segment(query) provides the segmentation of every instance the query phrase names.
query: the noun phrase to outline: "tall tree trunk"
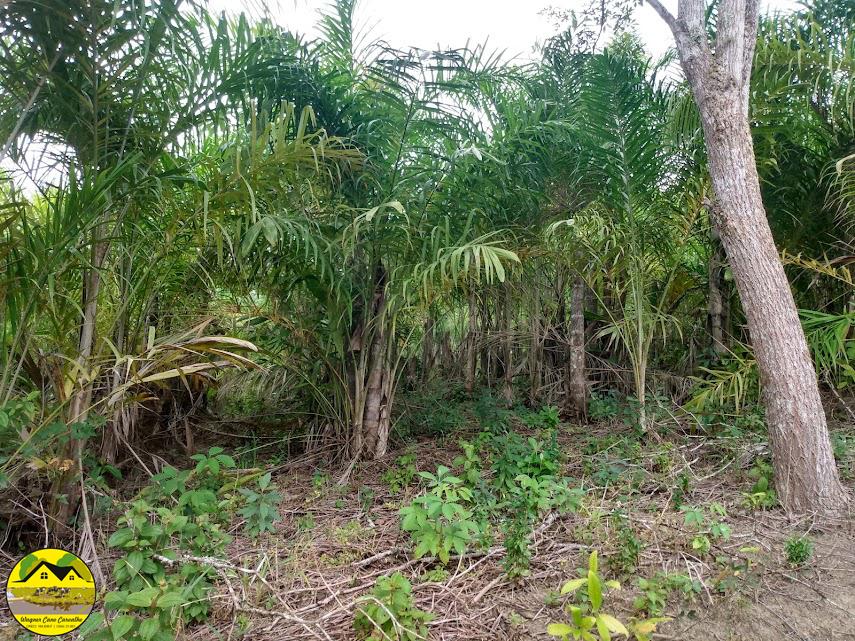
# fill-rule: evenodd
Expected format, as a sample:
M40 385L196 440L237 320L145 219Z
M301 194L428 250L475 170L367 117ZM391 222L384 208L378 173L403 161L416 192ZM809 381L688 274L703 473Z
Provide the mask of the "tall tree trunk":
M724 316L723 287L724 254L717 231L713 230L711 240L713 247L708 266L708 279L709 283L708 302L708 317L712 351L715 358L718 361L727 350L724 342L723 323Z
M538 289L535 287L533 304L530 314L530 336L531 342L528 357L529 385L529 407L537 407L540 402L540 397L543 351L543 345L540 298Z
M503 289L502 331L503 349L502 361L503 369L503 381L502 394L505 405L509 408L513 406L514 398L513 382L514 376L513 353L512 310L511 288L509 283L505 282Z
M435 312L432 306L424 323L421 362L421 378L422 382L427 382L431 375L435 360L434 332L435 322Z
M588 403L585 343L585 327L584 308L586 287L582 275L576 275L572 284L570 307L569 338L569 351L566 369L566 382L567 394L565 408L566 413L574 420L583 423L587 421L587 409Z
M363 455L367 458L379 458L385 455L388 446L389 426L388 395L391 377L387 335L385 321L386 298L385 293L386 277L382 265L377 268L375 276L375 292L371 307L374 316L365 324L373 323L373 327L366 327L371 338L368 356L368 372L365 390L365 404L362 421L363 443Z
M84 274L82 299L83 303L83 316L79 334L77 363L78 367L79 385L71 398L67 415L67 424L81 423L87 420L94 390L94 381L90 379L91 359L95 345L98 307L101 285L101 270L105 263L109 244L103 238L101 224L93 234L92 253L92 264ZM81 497L78 491L77 466L64 471L53 484L50 510L51 522L60 528L65 526L70 516L76 511ZM71 438L66 448L66 459L79 461L82 455L83 440Z
M477 317L478 311L475 291L471 284L468 294L468 327L466 351L466 367L464 388L466 393L470 395L474 393L475 386L477 349L476 346L477 322Z
M832 451L815 371L788 281L775 246L763 205L748 118L748 95L758 19L758 0L725 0L719 5L716 40L710 43L704 21L705 0L680 0L676 19L658 0L648 0L673 31L679 55L701 115L711 177L717 201L713 222L718 230L732 270L745 314L763 389L777 491L783 506L792 513L842 514L850 499L841 485Z

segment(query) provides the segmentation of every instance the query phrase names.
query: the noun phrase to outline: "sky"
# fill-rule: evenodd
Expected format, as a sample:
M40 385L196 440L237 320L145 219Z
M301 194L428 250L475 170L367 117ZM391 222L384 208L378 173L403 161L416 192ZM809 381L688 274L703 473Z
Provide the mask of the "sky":
M488 42L488 49L505 50L505 59L516 57L523 61L529 58L535 45L553 34L555 30L551 20L539 14L549 6L564 9L579 8L585 0L360 0L357 9L357 22L373 28L372 35L384 39L395 47L414 46L431 50L438 45L454 48L464 46L468 39L472 45ZM314 27L319 11L329 5L329 0L267 0L274 19L288 29L308 35L315 35ZM635 11L638 30L650 54L658 57L674 44L667 28L655 12L646 4ZM258 6L259 0L208 0L211 10L239 11L243 7ZM797 0L761 0L763 10L792 10L798 6ZM675 11L676 0L664 0L665 5Z

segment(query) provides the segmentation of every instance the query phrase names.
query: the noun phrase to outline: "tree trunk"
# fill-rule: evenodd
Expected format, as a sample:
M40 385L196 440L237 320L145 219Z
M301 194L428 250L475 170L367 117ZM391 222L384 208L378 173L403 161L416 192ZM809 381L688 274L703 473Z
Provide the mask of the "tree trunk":
M476 359L477 355L476 348L477 316L478 311L475 291L470 284L470 289L468 295L468 328L466 354L466 367L464 388L466 393L470 395L474 394L476 371Z
M95 345L98 305L101 286L101 270L105 262L109 245L103 241L100 224L93 233L92 256L92 265L84 274L82 295L83 307L83 315L79 335L77 364L79 368L78 377L80 386L72 395L67 416L67 424L81 423L87 420L94 391L94 381L90 379L91 359ZM49 510L52 523L61 528L65 526L69 518L77 509L81 497L78 491L77 467L64 471L53 484L51 505ZM83 440L71 438L66 447L65 459L80 460L82 454Z
M432 307L425 322L422 346L421 365L421 378L422 382L427 382L431 375L435 360L434 332L435 322L435 313Z
M534 301L530 316L530 336L531 342L528 357L529 385L529 406L534 408L538 406L540 402L540 398L542 363L543 353L542 347L543 343L541 321L540 315L541 311L540 301L537 288L534 291Z
M716 41L710 43L704 21L705 0L680 0L676 19L658 0L648 0L673 31L680 59L701 115L711 177L717 201L713 221L721 237L746 316L762 387L777 489L782 505L791 513L837 515L847 510L848 496L840 482L832 450L815 371L788 281L775 246L763 205L748 117L749 86L758 21L758 0L724 0L719 6Z
M514 402L514 398L513 381L514 377L513 354L512 311L512 305L510 285L506 282L503 289L503 309L501 313L502 317L503 330L502 334L503 342L503 354L502 358L503 372L503 384L502 395L506 407L511 408Z
M581 276L577 275L574 279L571 292L569 332L569 351L566 369L566 381L567 395L565 407L566 413L575 421L582 423L587 422L587 408L588 404L585 343L585 320L584 316L585 282Z
M723 326L724 309L722 288L723 282L724 260L723 250L717 233L714 229L711 238L713 249L710 258L708 268L709 291L708 296L708 316L711 341L711 348L716 362L727 352L724 341Z
M368 372L365 393L365 403L362 422L364 457L377 459L385 455L388 445L389 427L388 394L391 376L388 349L388 340L385 324L385 311L386 305L385 288L386 282L385 273L381 265L377 270L375 278L375 293L371 308L374 316L366 323L371 338L368 357ZM374 327L369 327L369 323L373 323Z

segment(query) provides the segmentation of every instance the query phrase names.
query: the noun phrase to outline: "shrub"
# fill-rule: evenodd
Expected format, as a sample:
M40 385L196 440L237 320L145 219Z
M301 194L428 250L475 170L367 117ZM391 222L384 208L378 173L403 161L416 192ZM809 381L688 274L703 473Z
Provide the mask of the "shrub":
M410 506L403 507L400 511L402 519L401 526L403 530L409 532L415 545L414 554L419 558L429 553L439 558L443 564L449 561L452 550L458 554L464 554L469 545L477 538L479 527L471 518L473 513L463 505L472 501L472 491L463 485L461 480L451 474L449 468L440 465L436 475L423 471L419 475L428 480L429 486L427 493L414 499Z

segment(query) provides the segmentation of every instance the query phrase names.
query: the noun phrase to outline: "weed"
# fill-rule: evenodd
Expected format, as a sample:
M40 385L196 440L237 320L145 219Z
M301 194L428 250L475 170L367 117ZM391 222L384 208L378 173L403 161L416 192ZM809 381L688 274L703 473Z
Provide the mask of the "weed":
M361 507L363 513L368 514L374 505L375 490L367 486L361 486L357 493L357 499Z
M771 465L766 461L762 459L758 459L755 463L754 467L749 471L749 476L755 481L748 493L743 492L743 505L751 509L760 509L774 507L777 503L777 497L775 492L772 488L773 482L773 470Z
M402 518L401 526L403 530L409 532L415 544L414 555L419 558L429 553L438 557L442 563L448 563L452 549L458 554L464 554L467 548L477 537L478 526L471 518L473 513L462 505L472 502L472 491L463 485L461 479L452 475L447 467L439 466L436 475L423 471L419 474L428 481L428 490L426 494L415 498L410 505L399 510Z
M307 532L313 530L315 527L315 521L313 516L310 512L297 519L297 530L301 532Z
M425 583L429 582L438 583L444 583L450 575L449 571L443 567L437 567L429 570L425 570L419 577L420 582Z
M810 539L805 536L794 536L787 539L784 548L787 561L792 567L800 567L805 565L811 558L813 553L813 544Z
M561 589L561 595L572 594L576 597L577 605L567 604L567 610L571 616L571 621L564 623L552 623L547 626L547 634L558 637L565 641L583 639L587 641L610 641L613 634L620 634L628 638L632 634L641 641L648 641L658 624L671 619L660 617L632 622L629 629L615 617L602 611L604 593L604 589L620 589L620 584L616 581L603 581L598 572L597 552L592 550L589 559L587 572L583 577L566 582Z
M395 466L389 469L383 474L382 479L389 486L391 494L397 494L408 487L417 473L416 462L416 456L413 454L407 454L397 458Z
M245 500L245 506L237 511L246 519L247 530L253 536L257 536L267 531L274 532L274 523L278 522L281 518L276 505L282 496L277 492L270 490L271 474L269 472L258 479L258 491L240 487L239 491Z
M333 537L340 545L350 545L362 539L365 535L366 530L359 521L351 521L344 525L333 530Z
M364 597L359 605L354 620L354 628L358 639L368 641L418 641L428 638L427 623L433 619L433 615L417 608L413 604L411 584L399 571L389 577L378 577L371 595Z
M608 556L608 563L611 570L616 574L628 575L635 571L637 567L639 555L642 549L642 545L632 529L629 525L625 516L619 514L617 520L617 547L616 551Z

